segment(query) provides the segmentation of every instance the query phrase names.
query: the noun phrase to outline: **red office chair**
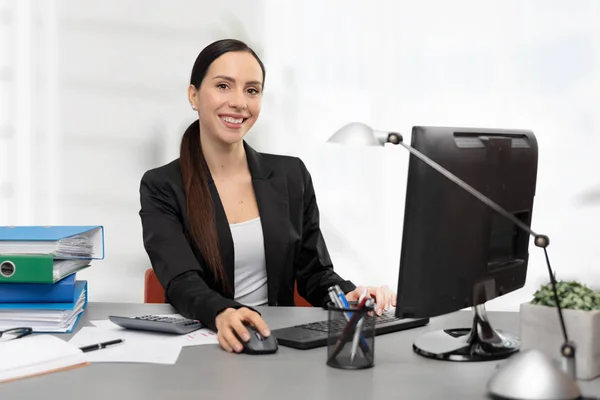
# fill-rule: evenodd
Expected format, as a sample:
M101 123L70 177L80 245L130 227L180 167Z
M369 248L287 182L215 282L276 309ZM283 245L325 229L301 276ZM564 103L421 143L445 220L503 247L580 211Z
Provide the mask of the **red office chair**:
M144 295L144 303L165 303L165 299L164 290L158 279L155 274L152 268L146 270L145 274Z
M144 295L144 303L164 303L165 301L164 290L161 285L156 276L152 268L146 270L145 274ZM296 306L305 307L311 307L311 304L298 294L296 284L294 286L294 298Z

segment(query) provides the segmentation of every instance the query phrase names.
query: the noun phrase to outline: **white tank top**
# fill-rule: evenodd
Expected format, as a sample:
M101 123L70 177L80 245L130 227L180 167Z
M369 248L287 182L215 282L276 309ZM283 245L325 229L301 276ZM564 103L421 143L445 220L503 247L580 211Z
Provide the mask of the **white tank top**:
M260 217L245 222L234 224L230 224L230 229L234 245L234 299L242 304L252 307L267 304L268 300L267 276L264 246L263 235Z

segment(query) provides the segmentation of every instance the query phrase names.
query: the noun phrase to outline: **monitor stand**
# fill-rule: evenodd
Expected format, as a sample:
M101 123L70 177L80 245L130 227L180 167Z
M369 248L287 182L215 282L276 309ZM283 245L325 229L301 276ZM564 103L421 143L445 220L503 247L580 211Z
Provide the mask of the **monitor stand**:
M489 361L507 358L519 350L520 341L518 337L497 331L493 328L488 320L484 304L473 307L474 313L472 328L448 329L430 332L422 335L416 339L413 345L413 349L416 353L425 357L441 360L456 361Z

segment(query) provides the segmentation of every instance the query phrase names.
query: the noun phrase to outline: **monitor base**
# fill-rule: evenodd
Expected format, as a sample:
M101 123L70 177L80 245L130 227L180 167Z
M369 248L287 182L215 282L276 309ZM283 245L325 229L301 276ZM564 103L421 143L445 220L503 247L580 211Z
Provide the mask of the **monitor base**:
M518 337L495 330L488 320L484 304L473 307L474 315L472 328L449 329L430 332L422 335L416 339L413 345L413 350L418 354L425 357L450 361L487 361L504 359L519 351L520 341Z

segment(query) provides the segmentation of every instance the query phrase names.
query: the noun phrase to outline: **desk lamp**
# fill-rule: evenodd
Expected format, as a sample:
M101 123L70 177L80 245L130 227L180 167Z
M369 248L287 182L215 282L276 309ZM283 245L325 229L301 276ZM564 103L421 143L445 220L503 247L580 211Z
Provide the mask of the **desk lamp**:
M406 149L413 155L475 197L480 201L510 221L533 237L535 245L543 249L557 307L564 343L561 348L562 364L562 370L554 365L553 361L539 351L535 350L523 351L511 357L494 375L488 383L488 393L494 397L505 399L542 400L573 400L581 398L581 393L575 377L575 344L569 340L556 288L556 282L550 264L546 248L550 244L547 236L535 233L524 223L490 199L437 163L416 149L405 143L401 134L394 132L378 131L363 123L354 122L344 126L333 135L327 142L333 143L368 146L383 146L387 143L400 145ZM537 381L537 385L531 385L531 381Z

